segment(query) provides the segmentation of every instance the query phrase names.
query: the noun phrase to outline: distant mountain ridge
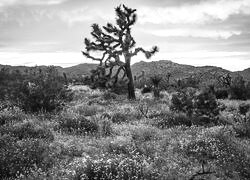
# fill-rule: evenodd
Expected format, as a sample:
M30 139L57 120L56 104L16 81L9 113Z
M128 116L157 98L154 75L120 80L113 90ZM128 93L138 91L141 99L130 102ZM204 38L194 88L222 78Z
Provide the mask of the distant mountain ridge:
M138 77L144 72L146 78L156 74L158 75L165 76L170 72L172 80L186 78L184 77L196 76L201 79L206 81L211 80L216 75L224 74L229 73L233 76L239 75L243 76L246 80L250 81L250 67L242 71L237 71L233 72L228 70L226 70L220 67L212 66L204 66L198 67L190 65L186 65L175 63L169 60L161 60L157 61L148 62L142 61L136 63L132 65L132 69L133 75ZM58 66L56 66L60 74L65 73L70 77L75 77L85 75L90 75L90 70L95 68L98 64L86 63L83 64L80 64L73 66L65 68ZM0 69L4 67L8 68L13 71L14 70L18 70L23 73L25 70L31 68L31 67L22 66L18 66L0 65ZM37 66L40 68L44 68L47 66Z

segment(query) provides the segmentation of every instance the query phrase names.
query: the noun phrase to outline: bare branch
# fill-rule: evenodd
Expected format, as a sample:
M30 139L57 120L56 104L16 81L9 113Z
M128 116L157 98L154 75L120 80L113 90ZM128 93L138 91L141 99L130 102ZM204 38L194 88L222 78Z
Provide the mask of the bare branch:
M151 49L153 50L147 51L140 47L141 48L136 48L135 50L131 55L131 56L135 56L136 55L140 52L144 53L147 59L151 58L151 56L155 54L157 51L158 53L158 48L159 47L155 46Z

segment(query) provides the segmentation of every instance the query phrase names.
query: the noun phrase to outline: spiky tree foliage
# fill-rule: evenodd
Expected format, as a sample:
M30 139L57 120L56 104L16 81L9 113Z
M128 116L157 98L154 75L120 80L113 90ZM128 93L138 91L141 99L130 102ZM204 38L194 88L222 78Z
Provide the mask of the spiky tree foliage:
M153 85L153 89L154 95L155 98L159 98L160 96L160 90L159 85L162 80L162 77L159 75L155 75L151 77L150 78L150 79Z
M124 5L119 5L115 10L117 18L116 19L116 25L109 23L101 28L98 24L92 24L92 30L91 34L95 40L91 41L90 39L85 38L85 51L82 51L83 55L95 61L99 61L99 65L96 72L95 76L102 79L104 78L106 81L105 85L115 85L118 81L119 76L123 79L127 78L128 94L128 99L135 99L134 85L133 81L133 77L131 69L131 58L135 56L140 52L144 53L147 59L149 58L159 50L155 45L152 50L146 51L141 47L135 48L136 43L134 39L131 34L131 27L135 24L137 17L136 13L136 9L129 8ZM96 51L100 52L100 57L93 56L90 53ZM123 76L119 75L123 72Z

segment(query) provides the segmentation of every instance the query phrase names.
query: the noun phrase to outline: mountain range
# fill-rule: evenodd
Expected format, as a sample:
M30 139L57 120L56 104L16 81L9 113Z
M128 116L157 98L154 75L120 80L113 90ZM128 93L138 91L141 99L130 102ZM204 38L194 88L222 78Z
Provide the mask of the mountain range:
M228 73L232 76L240 75L244 77L245 80L250 81L250 68L246 69L242 71L237 71L233 72L219 67L213 66L204 66L198 67L194 66L175 63L169 60L161 60L157 61L147 62L141 61L136 63L131 66L132 70L134 76L138 77L143 74L146 78L155 75L160 75L164 77L169 73L171 73L170 80L180 79L192 76L198 78L203 81L207 81L213 79L214 79L220 75ZM57 66L56 67L61 74L66 73L68 77L72 78L84 75L90 75L90 70L95 68L98 64L85 63L70 67L64 68ZM11 71L16 70L23 72L27 69L32 68L25 66L18 66L0 65L0 69L4 67L10 69ZM39 68L44 68L47 66L39 66Z

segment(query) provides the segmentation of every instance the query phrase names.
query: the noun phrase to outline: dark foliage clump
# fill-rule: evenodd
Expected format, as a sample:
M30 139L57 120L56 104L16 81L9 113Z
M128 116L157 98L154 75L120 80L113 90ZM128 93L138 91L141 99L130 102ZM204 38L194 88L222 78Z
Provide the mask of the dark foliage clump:
M72 94L65 84L65 79L60 75L55 67L50 67L43 69L37 68L35 67L28 71L24 74L18 73L18 74L11 72L2 70L1 73L4 74L4 78L5 79L1 78L1 98L4 100L8 100L25 111L28 112L33 112L44 111L49 112L60 109L64 104L66 102L72 100Z
M172 104L170 108L172 110L176 112L183 112L187 114L188 116L192 118L192 123L196 124L200 124L200 125L212 123L217 123L217 118L216 118L219 113L220 109L215 96L211 91L207 90L203 90L203 91L199 93L195 93L195 91L183 91L179 92L172 97Z
M162 77L159 75L155 75L150 78L150 79L153 85L153 90L154 96L155 98L159 98L160 96L160 87L159 87L161 80L162 82Z
M245 81L242 76L238 76L234 78L231 83L229 90L230 99L234 99L245 100L247 99L247 90L245 85Z
M115 100L117 98L117 94L110 92L105 92L103 95L103 99L106 100Z
M119 123L117 124L122 123L129 121L128 120L128 115L120 112L116 112L118 113L114 113L111 119L112 122L115 123Z
M220 88L216 90L215 91L215 95L217 99L227 99L228 97L228 89L224 88Z
M142 94L149 93L153 90L152 89L150 86L147 86L143 87L143 88L141 92Z
M239 105L239 110L240 114L245 115L246 115L246 114L250 109L250 104L244 103L243 103Z
M188 91L180 91L173 95L171 101L172 103L170 107L171 110L177 112L183 112L189 115L191 115L193 110L193 100L195 95L195 91L191 90L190 91L186 90Z

